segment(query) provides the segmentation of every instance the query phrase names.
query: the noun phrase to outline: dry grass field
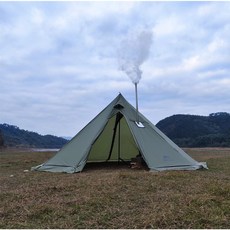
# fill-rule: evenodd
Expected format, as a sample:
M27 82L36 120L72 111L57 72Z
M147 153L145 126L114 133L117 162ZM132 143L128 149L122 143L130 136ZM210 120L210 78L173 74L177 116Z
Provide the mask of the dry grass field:
M92 168L88 167L83 173L69 174L24 171L47 160L53 153L17 151L6 152L0 151L0 228L74 228L201 228L230 228L230 148L207 148L203 149L184 149L198 161L207 161L210 170L190 171L175 171L152 173L145 170L135 170L122 166L110 168L106 167Z

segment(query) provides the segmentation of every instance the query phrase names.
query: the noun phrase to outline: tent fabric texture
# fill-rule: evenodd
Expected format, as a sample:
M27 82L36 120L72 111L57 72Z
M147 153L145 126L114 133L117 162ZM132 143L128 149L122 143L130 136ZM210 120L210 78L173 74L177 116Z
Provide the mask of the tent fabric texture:
M59 152L46 162L42 164L32 168L32 170L39 171L60 172L73 173L82 171L87 161L88 162L100 162L123 161L127 161L140 154L148 167L150 171L177 170L194 170L208 167L205 162L198 162L193 159L180 148L140 113L138 113L138 123L136 120L137 114L136 110L120 93L113 101L92 120L74 137L65 145L61 148Z

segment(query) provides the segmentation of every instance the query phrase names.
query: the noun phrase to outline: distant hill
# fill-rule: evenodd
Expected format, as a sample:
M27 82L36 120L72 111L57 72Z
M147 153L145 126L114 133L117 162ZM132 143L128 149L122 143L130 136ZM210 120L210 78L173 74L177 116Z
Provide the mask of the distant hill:
M174 115L166 118L158 122L156 126L172 140L181 147L230 147L230 114L225 112L219 112L217 113L212 113L208 116L188 115Z
M41 135L37 133L20 129L19 127L7 124L0 124L0 146L1 144L1 138L3 138L2 141L6 147L20 147L41 148L61 148L64 144L68 142L69 141L63 138L50 135Z

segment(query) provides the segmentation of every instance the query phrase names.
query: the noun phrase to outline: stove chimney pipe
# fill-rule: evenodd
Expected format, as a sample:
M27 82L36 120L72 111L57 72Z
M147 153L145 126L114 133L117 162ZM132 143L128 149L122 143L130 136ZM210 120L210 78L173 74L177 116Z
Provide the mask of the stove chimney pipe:
M138 109L138 101L137 88L137 83L135 83L135 88L136 102L136 121L139 125L139 117L138 112L139 114Z

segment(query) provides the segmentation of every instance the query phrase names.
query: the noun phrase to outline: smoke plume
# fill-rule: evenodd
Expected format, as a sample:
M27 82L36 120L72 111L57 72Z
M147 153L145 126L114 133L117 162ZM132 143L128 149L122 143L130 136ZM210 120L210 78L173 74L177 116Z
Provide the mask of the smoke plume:
M148 58L152 41L152 32L148 30L144 30L134 31L130 33L129 34L126 38L122 40L120 46L118 50L118 59L119 69L125 72L132 81L135 84L139 83L140 80L142 75L142 71L141 71L140 67L147 58Z

